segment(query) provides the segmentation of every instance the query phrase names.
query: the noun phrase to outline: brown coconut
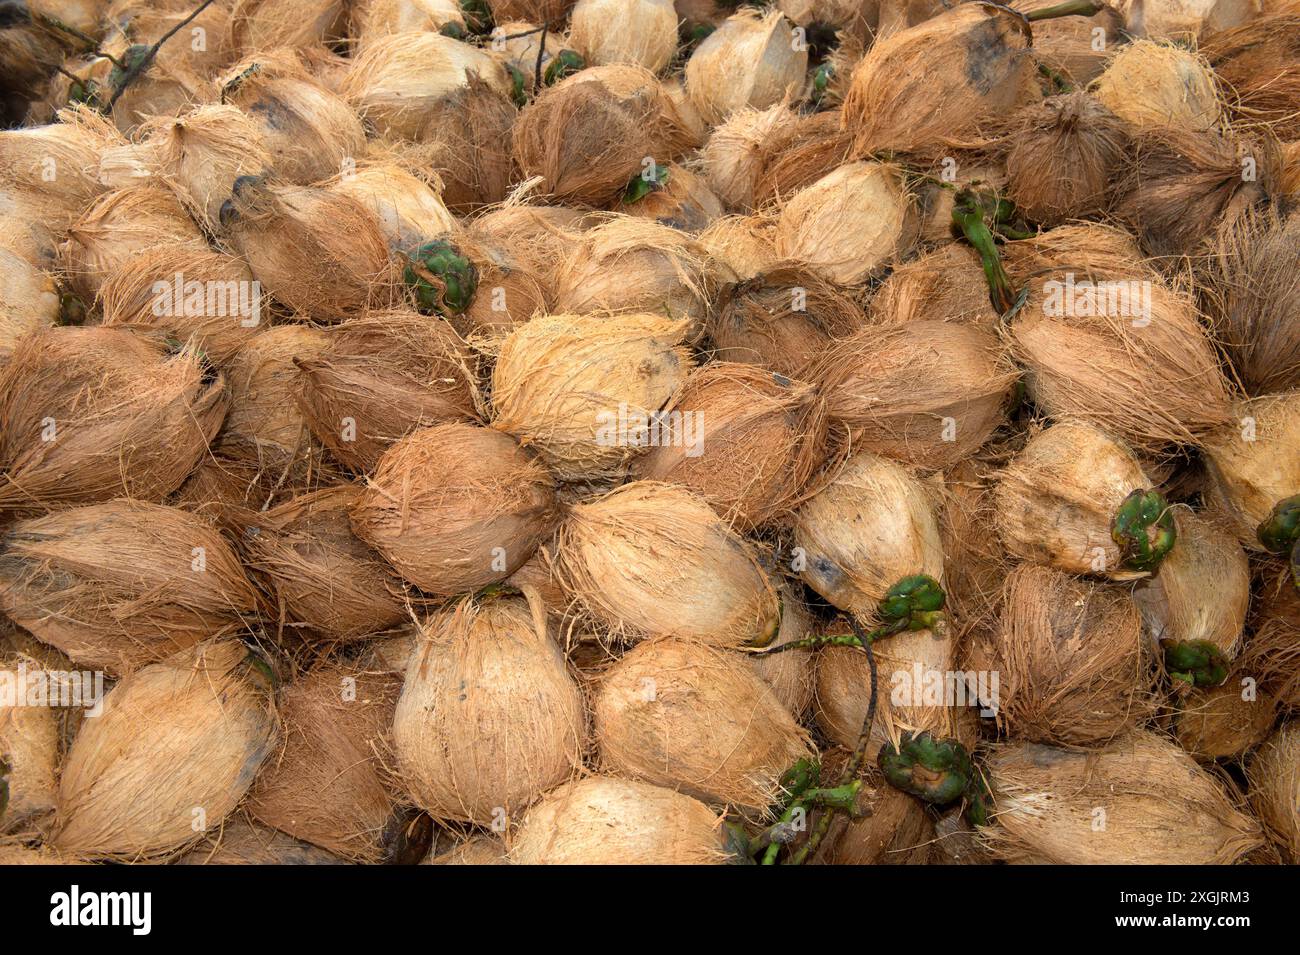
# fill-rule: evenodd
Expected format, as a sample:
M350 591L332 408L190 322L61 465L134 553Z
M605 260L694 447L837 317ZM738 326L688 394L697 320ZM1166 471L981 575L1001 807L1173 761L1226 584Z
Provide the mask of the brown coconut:
M364 2L352 5L351 14L352 23L351 34L361 46L385 36L411 31L440 32L443 27L450 26L465 29L464 13L456 0L364 0Z
M20 340L39 329L56 324L60 311L60 301L56 283L52 276L36 268L24 259L0 246L0 364L7 360Z
M1034 55L1040 66L1055 72L1065 81L1077 86L1088 84L1105 69L1108 50L1123 42L1124 18L1119 11L1109 6L1104 6L1090 17L1068 16L1035 22L1032 26ZM1054 5L1053 0L1017 0L1012 7L1027 13L1048 8Z
M39 212L35 217L56 233L71 224L104 188L98 179L99 157L104 149L121 144L121 137L101 114L85 106L60 111L57 122L45 125L0 131L0 192L10 193L19 204L39 202Z
M466 224L466 232L472 239L489 247L506 249L528 270L542 277L547 288L553 289L562 264L571 252L574 243L586 224L586 214L579 210L558 206L543 206L531 205L522 200L509 202L493 210L485 212Z
M267 665L236 640L218 640L201 644L127 675L104 699L102 715L83 724L63 767L55 825L50 844L56 849L82 857L130 861L176 853L216 826L243 798L265 758L273 751L278 730Z
M233 43L245 51L273 49L279 47L312 47L324 41L340 38L346 25L347 3L342 0L292 0L288 2L273 0L234 0L231 13Z
M449 849L436 855L432 853L420 864L433 865L510 865L505 845L498 837L483 835L475 835Z
M751 215L747 216L726 216L716 219L696 237L698 244L713 260L723 275L729 272L739 281L752 279L779 264L775 244L775 223L770 217ZM728 287L725 282L719 294L725 296Z
M832 172L852 158L852 134L842 127L839 109L801 116L796 124L775 130L764 149L761 172L755 186L755 201L760 204L783 201Z
M1118 5L1125 18L1127 29L1132 35L1186 42L1195 41L1201 34L1211 34L1237 27L1254 19L1261 11L1261 0L1122 0Z
M765 169L766 153L773 139L783 137L799 125L800 117L784 102L760 110L746 107L734 112L712 132L700 153L701 168L710 186L730 210L750 213L758 203L759 180Z
M716 814L707 805L684 794L647 783L606 776L592 776L563 785L542 797L528 812L513 838L509 857L515 865L622 865L637 864L676 865L722 864L728 861L725 833Z
M832 865L890 865L923 864L929 855L930 843L935 839L935 827L921 801L890 785L875 768L866 768L859 774L863 782L856 805L861 816L853 819L838 813L828 829L821 851L810 861ZM837 747L823 751L821 761L822 785L836 785L850 754L848 750ZM820 820L820 812L813 812L808 818L808 831L815 831Z
M904 326L921 321L944 321L975 326L996 332L1000 317L991 305L978 253L965 243L950 242L894 269L878 288L869 303L869 312L874 321L882 325Z
M159 47L156 58L161 64L184 68L203 78L213 76L236 55L231 45L229 5L214 3L189 20L194 8L178 2L154 3L149 0L115 0L108 5L107 19L115 25L120 25L128 39L134 44L154 45L185 20L185 25L178 31L185 33L189 42L169 40Z
M345 861L328 852L276 830L251 823L238 814L227 819L218 831L175 860L175 865L342 865Z
M698 45L685 66L686 87L692 102L707 124L716 125L738 110L748 107L760 110L796 98L803 84L808 64L808 44L796 42L794 25L778 10L763 12L746 9L733 14Z
M428 620L409 664L393 724L393 742L400 774L416 803L436 819L465 821L483 825L509 824L538 794L573 777L579 764L586 731L582 698L559 649L548 634L543 606L517 597L500 596L478 601L468 599Z
M450 317L452 326L474 344L489 352L493 350L490 344L504 337L537 314L546 311L554 290L550 283L550 270L538 268L530 255L509 246L492 243L476 243L471 239L456 239L462 252L472 257L478 270L478 288L465 312Z
M600 680L593 707L594 728L602 766L609 772L673 788L704 801L760 812L772 805L780 794L779 777L799 759L813 755L808 735L745 660L724 650L681 639L645 640L623 656Z
M1300 137L1300 53L1300 10L1291 13L1256 18L1242 24L1210 33L1200 47L1218 77L1233 93L1228 106L1238 119L1247 123L1266 123L1278 137L1289 140Z
M1300 588L1295 587L1291 568L1280 561L1267 561L1260 566L1259 584L1250 619L1251 634L1238 664L1238 669L1257 678L1257 682L1289 709L1300 708Z
M1118 740L1100 752L1077 752L1021 741L994 747L986 762L987 779L995 795L995 821L982 831L983 842L998 860L1020 864L1149 864L1217 865L1235 863L1263 843L1259 823L1239 810L1223 783L1195 765L1193 758L1162 737L1141 730Z
M401 682L395 674L369 672L351 665L322 664L283 688L279 697L279 715L282 722L282 748L268 759L249 793L246 811L263 824L324 849L347 861L373 864L383 860L403 824L394 795L385 786L380 759L383 736L390 730Z
M452 421L473 420L476 416L475 390L476 372L474 357L448 324L410 311L395 310L371 313L325 330L322 350L295 359L302 378L297 402L309 427L336 460L352 470L369 471L376 465L382 453L396 441L416 429Z
M331 182L329 190L356 200L369 211L377 222L391 251L409 251L428 241L453 232L457 229L456 219L448 210L430 182L405 167L403 155L390 162L382 153L373 161L363 163Z
M1221 686L1194 690L1182 698L1174 722L1174 733L1181 747L1202 762L1238 757L1262 743L1273 729L1278 713L1277 699L1268 692L1257 687L1254 679L1237 670Z
M691 356L681 343L686 331L686 323L648 314L578 316L565 314L539 317L519 327L502 343L493 374L493 427L516 437L534 450L560 480L613 479L625 474L631 459L645 451L658 421L652 417L667 407L692 365Z
M418 150L425 167L437 173L443 184L441 198L456 214L466 214L505 200L516 174L511 148L511 136L518 110L508 94L476 75L470 74L466 85L454 90L428 108L418 137L421 143Z
M678 17L672 0L578 0L570 14L569 46L581 55L588 65L629 64L636 65L657 73L665 68L676 54L678 42Z
M1178 46L1147 40L1138 40L1119 47L1094 85L1093 92L1100 103L1139 132L1173 128L1193 133L1211 131L1222 122L1221 100L1214 73L1202 57Z
M794 649L777 653L751 654L748 658L753 670L769 687L797 722L801 722L811 706L814 692L814 669L815 655L811 649ZM783 580L777 583L781 605L781 617L779 627L779 643L797 641L815 635L817 624L802 597L791 584Z
M0 368L0 419L6 423L0 435L0 467L5 475L0 491L0 509L38 510L127 496L147 501L159 500L178 488L205 453L226 412L224 382L191 344L169 354L165 345L140 338L123 329L56 327L30 334L19 342L7 364Z
M795 545L802 550L799 572L806 583L837 608L869 622L876 617L877 604L896 583L909 575L926 574L942 583L944 559L935 512L926 489L905 467L869 452L860 452L850 459L819 492L797 509L792 517Z
M1273 841L1282 849L1288 862L1295 864L1300 858L1300 823L1297 819L1296 807L1300 799L1300 724L1289 722L1279 727L1260 748L1246 767L1251 786L1251 803Z
M3 769L3 779L0 820L0 830L11 832L25 830L40 822L56 806L57 774L61 743L60 711L51 705L29 705L19 676L24 673L29 681L44 680L38 666L22 657L6 655L0 671L0 759Z
M527 560L553 530L557 514L552 476L506 434L468 424L454 423L418 430L396 442L382 456L365 492L350 513L356 535L380 552L404 578L429 593L448 596L473 591L505 579Z
M632 216L646 218L688 233L698 233L724 214L722 204L710 189L703 178L687 166L672 164L651 174L654 182L649 193L635 201L621 200L618 209Z
M527 20L535 23L550 22L556 24L561 24L574 4L572 0L491 0L489 6L497 23L512 20Z
M0 603L15 622L68 655L75 662L117 674L159 660L217 634L243 629L244 618L258 608L257 596L243 572L236 554L210 524L180 509L124 500L67 509L16 523L9 528L0 562Z
M760 565L755 551L692 491L673 485L638 480L592 501L572 506L559 532L557 576L583 609L614 632L633 637L662 635L722 647L767 646L777 635L781 611L777 592Z

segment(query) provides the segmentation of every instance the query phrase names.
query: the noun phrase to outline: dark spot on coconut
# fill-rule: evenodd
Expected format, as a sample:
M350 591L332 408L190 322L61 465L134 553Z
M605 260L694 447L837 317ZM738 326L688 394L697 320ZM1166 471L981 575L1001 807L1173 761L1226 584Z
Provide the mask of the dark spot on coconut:
M842 585L844 577L843 573L837 565L824 556L819 555L811 559L809 566L812 576L827 589L836 590Z
M248 110L263 117L268 127L274 130L281 131L293 125L293 116L287 112L281 103L274 99L260 99L247 106Z
M1010 53L1004 35L997 20L990 19L968 34L966 77L969 84L981 94L987 94L1005 80L1008 68L1007 61Z

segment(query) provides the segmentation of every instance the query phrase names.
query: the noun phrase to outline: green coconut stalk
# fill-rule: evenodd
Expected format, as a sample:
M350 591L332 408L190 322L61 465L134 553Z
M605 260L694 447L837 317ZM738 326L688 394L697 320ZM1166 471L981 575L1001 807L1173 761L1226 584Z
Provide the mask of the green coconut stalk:
M1257 537L1261 545L1270 553L1282 555L1291 551L1300 539L1300 493L1282 500L1275 504L1268 518L1258 526Z
M992 225L1009 214L1000 200L993 200L968 189L961 189L955 197L952 218L954 227L978 253L990 292L990 301L999 314L1006 316L1023 304L1026 293L1017 294L1002 264Z
M633 179L625 191L623 199L623 204L632 204L642 199L653 192L661 190L667 186L670 174L669 168L655 163L649 172L640 174Z
M812 86L812 100L815 105L819 105L824 97L835 75L834 65L829 62L824 62L817 69L814 74Z
M438 31L439 34L463 42L470 36L469 31L461 24L454 21L449 21L441 26Z
M507 63L505 67L511 80L511 98L517 107L521 108L527 103L526 82L526 76L517 66Z
M1229 662L1217 645L1207 640L1169 641L1164 644L1164 656L1166 668L1172 678L1199 687L1215 687L1224 683L1229 673Z
M411 252L404 253L406 264L403 273L403 281L413 293L419 310L425 313L446 315L463 313L472 302L478 283L478 270L471 260L466 257L450 242L443 238L422 244Z
M965 747L955 740L938 740L927 731L915 734L909 731L903 733L896 748L892 743L881 748L877 763L890 785L934 805L942 806L952 803L965 793L974 776L974 770Z
M788 650L830 646L848 646L864 648L877 641L905 631L937 630L947 625L943 612L947 597L937 581L928 575L918 574L903 578L890 588L877 606L878 614L884 622L883 626L869 633L863 633L855 626L855 633L819 635L785 643L765 651L770 653L783 652Z
M563 49L552 58L545 69L543 76L544 85L551 86L563 79L580 71L586 67L585 59L578 52L568 49Z
M1131 492L1117 510L1112 526L1112 538L1123 554L1123 566L1128 569L1152 573L1156 572L1164 558L1175 546L1177 534L1173 513L1164 497L1158 491L1138 489Z

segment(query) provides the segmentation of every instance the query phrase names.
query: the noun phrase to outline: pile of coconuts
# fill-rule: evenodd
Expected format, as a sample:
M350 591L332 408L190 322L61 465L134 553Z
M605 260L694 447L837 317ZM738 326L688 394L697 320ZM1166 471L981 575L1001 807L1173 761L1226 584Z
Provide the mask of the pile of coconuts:
M1300 864L1300 7L1283 1L773 0L15 0L0 17L0 862L182 864Z

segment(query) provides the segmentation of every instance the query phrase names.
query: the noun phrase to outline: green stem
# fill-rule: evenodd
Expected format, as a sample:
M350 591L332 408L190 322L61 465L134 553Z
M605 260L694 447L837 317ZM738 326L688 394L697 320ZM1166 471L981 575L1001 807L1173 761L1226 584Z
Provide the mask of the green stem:
M1001 316L1009 312L1017 305L1017 295L1003 266L993 233L986 221L984 209L969 190L963 190L957 195L952 214L953 221L958 227L967 241L978 252L989 289L991 303Z

